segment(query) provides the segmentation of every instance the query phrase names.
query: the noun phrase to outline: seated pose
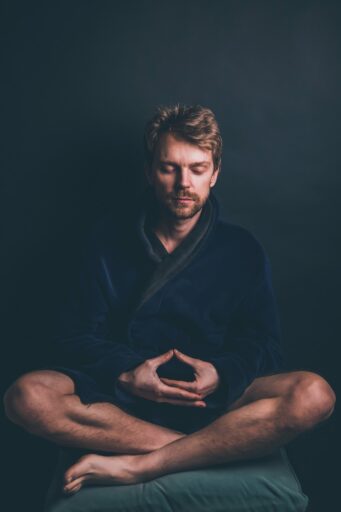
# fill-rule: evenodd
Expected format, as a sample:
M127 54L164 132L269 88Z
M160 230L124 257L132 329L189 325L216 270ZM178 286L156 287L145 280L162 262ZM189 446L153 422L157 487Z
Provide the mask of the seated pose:
M279 325L268 257L259 242L245 229L220 218L218 201L212 191L221 169L222 142L217 122L211 110L200 106L175 105L158 108L145 130L146 174L148 185L136 203L132 202L127 189L112 191L124 195L125 207L121 218L110 213L97 224L84 244L79 270L56 325L53 342L58 351L60 365L25 373L5 393L5 405L8 418L28 431L62 446L83 450L82 455L65 473L64 492L71 495L86 485L130 484L147 481L164 474L264 456L284 445L301 433L327 419L334 409L335 394L323 377L310 371L285 371L279 338Z

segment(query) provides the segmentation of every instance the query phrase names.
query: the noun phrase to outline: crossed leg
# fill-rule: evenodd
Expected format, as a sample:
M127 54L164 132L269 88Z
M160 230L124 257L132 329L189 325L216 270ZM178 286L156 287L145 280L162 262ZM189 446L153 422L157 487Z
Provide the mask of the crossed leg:
M66 471L64 491L68 493L75 493L84 485L94 484L99 485L128 484L146 481L165 474L225 463L236 460L260 457L270 453L291 440L304 431L312 428L326 419L332 414L335 402L335 394L327 382L320 376L311 372L297 371L256 378L238 400L232 404L224 414L204 428L174 441L160 448L145 454L104 456L92 454L82 457L79 461Z
M83 404L75 393L75 388L73 380L65 374L50 370L41 370L28 373L19 378L7 391L4 398L5 409L9 419L31 433L39 436L65 447L71 447L95 451L130 454L139 454L149 452L186 435L185 434L147 422L128 413L111 403L95 403L87 406Z

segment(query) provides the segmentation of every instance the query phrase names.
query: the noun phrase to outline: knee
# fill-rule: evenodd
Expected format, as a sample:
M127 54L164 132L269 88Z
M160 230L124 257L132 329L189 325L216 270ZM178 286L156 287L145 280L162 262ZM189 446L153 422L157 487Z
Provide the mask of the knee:
M291 424L296 430L306 430L329 418L333 412L335 406L336 398L334 391L325 379L316 373L305 371L297 373L288 397L289 411L288 417Z
M13 383L4 394L4 407L7 417L15 423L23 427L30 432L37 433L43 428L45 418L49 404L49 396L50 392L48 388L39 377L38 372L32 372L22 376Z

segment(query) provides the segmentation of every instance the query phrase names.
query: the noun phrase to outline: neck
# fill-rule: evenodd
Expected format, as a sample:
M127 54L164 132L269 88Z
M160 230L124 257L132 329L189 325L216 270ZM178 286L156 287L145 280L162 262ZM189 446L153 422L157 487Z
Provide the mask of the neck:
M186 219L173 219L168 217L161 213L155 226L154 231L168 252L170 253L175 250L178 246L187 236L194 227L198 221L200 217L202 210L201 208L193 217Z

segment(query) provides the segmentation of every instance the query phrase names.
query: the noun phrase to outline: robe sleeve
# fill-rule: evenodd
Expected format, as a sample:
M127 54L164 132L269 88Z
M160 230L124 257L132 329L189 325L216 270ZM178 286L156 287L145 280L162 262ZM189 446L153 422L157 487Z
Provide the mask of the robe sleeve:
M116 380L122 372L130 370L144 362L145 358L138 354L128 345L128 341L118 334L113 340L111 332L109 338L106 329L106 322L110 308L118 302L117 296L107 268L105 257L96 247L96 240L91 244L87 243L82 253L81 262L78 267L67 294L55 318L52 339L52 346L57 359L63 366L83 372L95 379L104 389L110 392L114 392Z
M241 301L228 327L228 334L226 338L226 350L222 353L208 359L216 368L221 380L219 390L207 397L208 405L219 403L227 406L233 403L257 377L279 371L283 369L283 356L280 341L280 327L278 313L271 280L271 271L268 257L263 253L262 268L252 287Z

